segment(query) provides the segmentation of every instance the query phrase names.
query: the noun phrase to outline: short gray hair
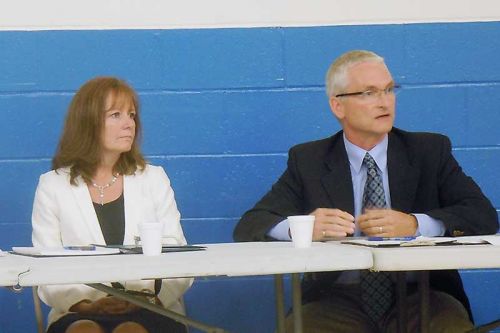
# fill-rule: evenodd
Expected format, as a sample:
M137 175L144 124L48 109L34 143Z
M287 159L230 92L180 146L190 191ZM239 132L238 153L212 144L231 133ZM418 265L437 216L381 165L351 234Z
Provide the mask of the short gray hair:
M353 50L345 53L338 57L330 66L327 72L325 81L326 85L326 93L329 98L337 94L343 93L348 83L347 80L347 72L349 68L356 64L370 61L384 63L384 59L380 56L373 52L364 50Z

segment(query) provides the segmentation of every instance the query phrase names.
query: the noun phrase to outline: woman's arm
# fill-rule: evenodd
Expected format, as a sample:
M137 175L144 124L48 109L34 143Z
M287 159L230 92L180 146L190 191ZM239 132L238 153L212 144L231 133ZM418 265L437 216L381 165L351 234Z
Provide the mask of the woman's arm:
M62 240L59 216L60 216L60 211L66 207L60 207L57 200L57 194L61 189L60 177L65 175L52 172L41 175L35 194L32 215L32 240L33 246L44 247L56 247L64 245ZM58 312L66 312L70 311L70 307L84 299L95 300L104 296L106 294L84 285L51 285L49 286L39 286L39 292L40 298L49 306L57 309Z
M151 167L151 175L150 182L152 197L154 201L157 219L160 223L164 224L164 237L167 242L171 242L177 244L187 244L186 240L184 236L180 222L180 215L176 204L173 190L169 179L162 167ZM168 308L180 299L180 298L193 283L193 278L183 278L181 279L170 279L162 281L162 286L158 297L161 301L164 307Z

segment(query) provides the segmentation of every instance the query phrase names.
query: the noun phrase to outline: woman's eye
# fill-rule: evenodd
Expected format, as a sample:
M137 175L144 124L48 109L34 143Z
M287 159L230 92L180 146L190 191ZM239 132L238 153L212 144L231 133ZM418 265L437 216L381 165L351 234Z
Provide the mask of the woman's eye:
M130 112L129 115L131 119L135 119L136 115L136 113L134 112Z
M111 114L111 117L114 118L119 118L120 117L120 113L119 112L115 112Z

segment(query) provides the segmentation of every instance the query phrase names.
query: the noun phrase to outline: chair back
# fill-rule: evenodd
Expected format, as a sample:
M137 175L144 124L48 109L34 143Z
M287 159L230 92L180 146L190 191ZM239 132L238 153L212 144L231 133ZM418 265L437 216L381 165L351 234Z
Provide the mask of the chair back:
M38 289L37 285L32 287L33 300L35 316L36 320L37 330L38 333L43 333L45 332L44 323L44 315L42 311L42 308L40 299L38 295Z

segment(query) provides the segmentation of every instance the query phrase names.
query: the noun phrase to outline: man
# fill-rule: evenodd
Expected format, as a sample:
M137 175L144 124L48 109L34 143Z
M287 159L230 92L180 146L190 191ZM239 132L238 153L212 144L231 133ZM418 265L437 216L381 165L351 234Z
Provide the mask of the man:
M411 133L394 128L396 86L383 58L370 51L350 51L339 57L329 68L326 79L327 93L331 110L344 129L329 138L295 146L290 150L287 169L266 195L252 209L245 213L234 231L235 241L290 240L287 215L310 214L315 216L313 239L319 241L329 237L341 237L355 235L391 237L410 236L457 236L495 233L498 228L498 217L491 204L471 178L466 176L451 153L451 144L446 136L428 133ZM393 299L388 300L390 307L381 311L378 317L372 315L364 290L368 274L364 271L306 274L303 283L303 319L305 332L396 332L397 328ZM469 304L457 271L434 271L430 273L431 295L431 332L462 332L472 328ZM417 311L417 299L414 293L409 298L409 318L415 317L412 313ZM414 291L414 282L410 274L408 291ZM287 330L291 332L292 322L290 316L287 320ZM414 330L416 319L409 323Z

